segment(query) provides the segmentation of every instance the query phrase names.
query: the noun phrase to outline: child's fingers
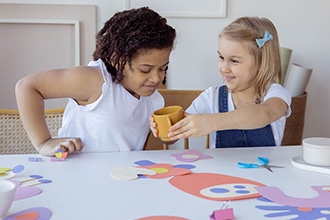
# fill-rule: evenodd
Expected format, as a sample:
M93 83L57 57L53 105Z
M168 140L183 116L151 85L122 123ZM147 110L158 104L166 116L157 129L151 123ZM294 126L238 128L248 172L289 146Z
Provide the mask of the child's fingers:
M149 121L152 122L154 122L154 119L152 115L149 116Z
M80 138L72 138L74 139L70 139L61 143L60 144L60 149L65 151L66 152L72 153L76 151L81 151L83 147L83 146L82 142Z
M150 128L154 136L154 137L158 137L158 135L157 124L154 122L153 121L150 125Z

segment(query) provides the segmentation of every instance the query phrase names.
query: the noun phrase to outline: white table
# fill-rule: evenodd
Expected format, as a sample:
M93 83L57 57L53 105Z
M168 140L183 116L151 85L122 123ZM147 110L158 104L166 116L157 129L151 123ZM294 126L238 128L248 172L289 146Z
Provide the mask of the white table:
M41 157L37 155L0 155L0 167L12 167L21 164L26 168L14 178L38 174L54 182L37 186L44 191L39 195L26 199L15 201L9 211L8 215L27 209L40 206L49 208L52 212L52 219L58 220L71 219L115 219L126 220L158 215L177 216L195 220L209 219L210 214L221 207L222 202L203 199L183 192L169 184L168 179L141 179L129 181L117 181L108 174L113 168L125 166L135 166L134 162L141 160L149 160L156 163L168 163L173 165L182 164L191 164L197 166L191 172L205 172L222 174L240 177L260 182L268 186L276 186L287 194L297 197L314 197L315 193L309 186L330 184L330 175L316 173L299 169L291 165L291 158L302 155L302 146L297 146L293 147L265 147L238 149L220 149L212 150L200 149L199 151L215 158L188 163L182 162L169 155L176 152L183 152L183 150L124 152L100 153L79 153L70 155L64 162L50 162L50 158L44 157L42 162L28 162L29 157ZM236 219L282 219L280 218L267 218L263 216L268 212L256 208L255 205L268 205L255 199L232 201L229 207L234 209ZM264 156L270 158L270 164L281 165L286 168L274 168L272 173L263 168L253 169L242 169L237 167L237 162L241 161L248 162L256 162L257 156Z

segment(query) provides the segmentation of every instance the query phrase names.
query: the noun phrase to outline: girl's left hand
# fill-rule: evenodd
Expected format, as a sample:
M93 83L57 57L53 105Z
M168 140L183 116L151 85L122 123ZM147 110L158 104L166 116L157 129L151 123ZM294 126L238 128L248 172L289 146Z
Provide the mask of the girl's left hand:
M185 112L185 118L175 124L175 125L171 126L169 136L172 140L177 140L181 138L201 137L208 134L213 131L212 130L210 124L211 126L211 119L210 114L189 114Z

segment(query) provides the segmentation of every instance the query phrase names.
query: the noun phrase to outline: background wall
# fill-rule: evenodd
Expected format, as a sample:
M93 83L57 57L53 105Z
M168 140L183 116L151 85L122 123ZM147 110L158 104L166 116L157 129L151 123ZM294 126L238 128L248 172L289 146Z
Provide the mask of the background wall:
M178 35L176 47L172 55L170 67L168 75L168 88L177 89L205 89L210 86L222 83L220 76L217 69L217 36L221 29L236 18L242 16L262 16L267 17L273 21L277 28L279 33L281 46L289 48L293 50L290 63L296 63L309 68L314 69L307 88L308 96L305 125L304 137L315 136L321 136L330 137L330 100L329 102L330 88L328 85L330 81L328 52L330 51L330 31L329 27L330 15L329 10L330 6L330 2L326 0L279 0L275 1L255 0L228 0L227 7L227 16L224 18L168 18L169 23L177 29ZM117 11L125 9L126 5L126 0L113 0L109 1L99 0L22 0L0 0L0 3L28 3L57 4L92 4L97 6L97 29L100 29L105 21Z
M0 107L4 108L15 109L17 108L14 91L17 80L28 74L40 71L46 69L71 67L86 63L90 60L90 55L95 49L96 15L96 6L92 5L80 5L14 4L0 4L0 55L1 76L0 87ZM64 107L68 99L46 100L46 108L53 108Z

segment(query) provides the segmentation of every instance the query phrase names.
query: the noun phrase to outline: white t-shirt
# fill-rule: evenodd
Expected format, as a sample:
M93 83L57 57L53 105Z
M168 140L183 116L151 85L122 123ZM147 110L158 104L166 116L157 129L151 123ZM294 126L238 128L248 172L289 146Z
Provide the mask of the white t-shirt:
M88 65L100 69L103 75L104 81L102 88L102 95L93 103L83 106L78 105L73 99L70 99L65 109L62 128L59 131L59 137L80 137L84 143L84 147L83 151L88 152L117 151L121 151L142 150L144 146L147 136L150 130L149 117L154 111L164 106L164 99L157 90L151 96L136 98L129 93L122 85L112 81L111 76L108 72L102 60L91 61Z
M290 116L291 112L290 103L291 105L291 96L289 92L283 87L279 84L272 84L263 100L265 101L268 99L273 97L277 97L283 99L287 103L288 107L287 111L286 111L284 116L277 120L271 123L271 126L276 146L280 146L283 137L286 119L286 118ZM218 99L219 87L221 86L214 86L210 87L199 95L187 109L186 112L192 114L204 114L219 113ZM234 106L231 93L228 91L228 111L232 111L235 109ZM216 132L212 132L210 135L210 148L215 148Z

